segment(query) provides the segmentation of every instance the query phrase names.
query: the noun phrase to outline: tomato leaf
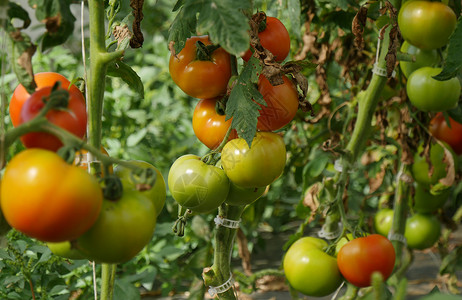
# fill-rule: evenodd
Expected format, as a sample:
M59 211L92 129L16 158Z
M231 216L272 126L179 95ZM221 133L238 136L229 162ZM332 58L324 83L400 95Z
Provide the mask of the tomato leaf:
M230 94L226 107L226 120L232 119L231 127L236 130L239 136L245 139L250 148L251 144L256 132L257 126L257 120L260 115L259 111L260 107L257 102L266 106L266 103L255 84L259 78L257 76L261 69L258 59L251 57L251 58L239 76L235 85Z
M196 33L197 16L197 12L200 8L201 3L193 3L190 1L186 2L176 16L169 29L169 35L168 40L169 44L173 41L173 48L175 53L179 53L184 47L187 39Z
M447 111L447 112L452 119L453 119L457 122L462 124L462 105L461 107L460 105L455 108Z
M173 9L172 8L172 12L176 12L177 11L183 6L184 2L184 0L178 0L175 5Z
M458 246L446 255L441 263L439 273L442 275L446 273L452 274L456 272L458 270L462 268L462 246Z
M246 0L224 0L220 1L208 0L203 0L203 4L200 13L198 21L198 27L200 32L208 33L211 39L214 43L218 44L228 52L234 55L238 55L249 48L250 38L248 32L250 28L247 17L242 13L241 9L249 9L250 2Z
M29 5L32 7L36 7L36 16L38 20L45 24L47 30L43 37L41 45L42 51L61 44L65 42L72 33L74 29L74 24L76 20L70 9L70 0L29 0Z
M28 28L31 22L31 20L28 13L23 7L16 3L12 2L8 2L8 9L7 13L10 20L14 18L15 19L21 20L24 22L21 28L22 29Z
M121 78L125 83L127 83L130 88L138 94L140 98L144 98L144 86L141 79L135 71L128 65L121 61L117 62L109 65L108 68L107 73L109 76Z
M456 29L451 36L448 47L448 54L444 64L443 69L440 74L434 76L435 79L441 81L448 80L456 76L462 66L462 56L459 54L462 53L462 18L459 18Z

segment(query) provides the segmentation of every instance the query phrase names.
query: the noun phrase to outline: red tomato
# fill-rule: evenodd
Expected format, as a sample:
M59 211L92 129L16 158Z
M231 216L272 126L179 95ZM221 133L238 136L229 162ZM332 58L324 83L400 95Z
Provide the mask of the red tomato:
M273 86L264 75L260 75L258 84L258 88L263 97L266 102L267 106L259 105L261 106L260 115L258 118L257 128L262 131L274 131L280 129L289 123L296 115L298 108L298 93L294 84L285 76L282 77L284 82L282 85Z
M231 125L232 119L225 121L226 116L218 114L215 107L217 101L216 97L211 99L202 99L197 104L193 114L192 123L194 132L198 139L205 145L212 150L217 148L223 140L228 130ZM238 137L236 131L232 130L230 135L228 141Z
M258 34L261 44L264 48L268 50L274 55L277 62L281 62L288 56L290 49L290 37L288 32L286 28L280 20L274 17L266 17L266 25L265 29ZM250 58L252 54L250 49L242 56L243 60L247 62Z
M196 42L200 41L206 45L211 45L212 43L207 36L192 37L187 40L184 48L178 53L176 57L172 55L169 62L169 71L174 82L189 96L201 99L212 98L225 94L228 86L228 82L231 76L231 68L230 55L222 48L216 49L210 56L210 60L199 60L196 54L197 51Z
M65 110L61 109L51 109L46 115L47 119L52 123L70 132L80 138L83 138L86 132L87 118L85 100L82 94L79 90L69 90L69 99L67 108ZM20 124L27 122L35 117L45 105L43 98L49 96L52 89L53 88L48 86L34 92L24 104L22 108L19 123ZM61 141L55 136L51 134L43 132L32 132L22 136L21 140L26 148L41 148L55 151L59 149L62 145Z
M377 234L373 234L368 236L355 239L345 244L340 250L337 257L338 266L342 274L349 282L358 287L366 287L371 285L371 277L374 272L380 272L385 280L390 276L393 270L395 262L395 253L393 245L388 239L381 235Z
M19 120L22 107L24 103L30 96L30 95L26 90L23 85L19 84L15 89L9 104L9 110L10 116L13 126L19 125ZM43 87L49 86L53 86L57 81L61 82L61 87L65 89L69 89L74 92L79 90L75 85L71 85L69 80L62 75L57 73L51 72L44 72L40 73L36 73L34 76L34 79L37 85L37 90Z
M436 116L431 120L429 129L433 136L437 139L446 142L454 151L458 155L462 154L462 124L457 122L449 117L450 128L445 119L443 114L441 112L436 114Z

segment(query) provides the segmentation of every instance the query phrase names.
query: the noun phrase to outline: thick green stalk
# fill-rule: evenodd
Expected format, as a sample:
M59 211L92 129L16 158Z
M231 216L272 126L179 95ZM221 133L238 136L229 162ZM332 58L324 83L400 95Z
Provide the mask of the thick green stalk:
M204 282L206 286L211 286L216 287L221 285L227 281L232 276L230 264L231 256L237 229L229 228L222 226L218 226L215 233L215 238L214 261L212 267L204 269L203 276ZM220 206L218 216L224 218L231 220L239 220L245 207L246 206L230 206L225 204ZM225 292L218 294L219 299L233 300L237 299L232 288Z
M115 280L116 269L116 265L114 264L103 264L102 267L102 274L101 295L101 299L112 299L113 297L114 284Z

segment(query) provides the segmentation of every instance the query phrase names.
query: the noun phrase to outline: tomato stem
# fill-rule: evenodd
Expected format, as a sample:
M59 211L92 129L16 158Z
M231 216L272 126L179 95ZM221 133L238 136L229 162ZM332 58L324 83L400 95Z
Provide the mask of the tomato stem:
M198 41L195 43L196 47L196 60L205 61L213 61L212 56L213 52L221 47L218 45L205 45L202 41Z
M113 294L115 279L116 269L116 265L114 264L102 264L102 273L101 282L102 280L101 289L101 299L105 300L108 299L113 299Z

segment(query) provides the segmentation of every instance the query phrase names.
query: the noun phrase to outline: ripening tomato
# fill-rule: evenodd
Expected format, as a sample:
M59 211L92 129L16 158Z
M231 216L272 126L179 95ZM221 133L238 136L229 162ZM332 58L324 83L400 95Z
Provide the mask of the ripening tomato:
M428 50L443 47L449 42L449 38L456 26L457 18L453 10L445 4L441 2L421 1L408 1L400 8L398 16L398 25L404 39L413 45L419 48Z
M282 22L278 19L274 17L268 17L267 15L264 27L263 25L259 27L262 28L258 34L259 39L262 46L273 54L277 62L282 62L288 56L290 49L290 37L288 32L286 28ZM242 57L244 61L248 61L252 54L251 49L248 49Z
M415 61L412 62L408 61L399 61L400 68L406 78L407 78L416 70L423 67L432 67L439 63L440 59L438 53L436 49L428 50L424 50L412 45L406 41L404 41L401 47L401 52L410 54L415 56Z
M46 113L46 117L50 122L66 130L80 138L83 138L86 132L87 121L87 117L85 100L82 94L79 90L69 90L68 103L67 107L52 109ZM18 123L18 125L27 122L35 117L45 105L44 99L48 97L52 91L52 87L43 87L32 94L23 105ZM26 148L41 148L53 151L57 151L63 144L57 137L52 134L44 132L31 132L22 136L21 140Z
M215 166L204 163L198 156L189 154L178 158L173 164L170 169L168 177L168 185L171 192L172 196L178 204L195 212L206 213L218 208L225 200L229 191L229 181L222 169Z
M29 236L43 241L56 242L67 241L77 238L91 227L97 219L101 209L103 194L97 179L77 166L69 165L56 153L42 149L35 148L25 150L14 156L7 165L2 179L1 192L1 208L6 219L11 226Z
M282 173L284 169L286 160L286 149L282 137L275 133L271 132L257 132L254 138L250 150L246 141L242 138L235 139L228 142L223 149L221 158L223 168L228 178L238 186L248 188L265 187L275 181Z
M449 117L449 127L442 113L438 113L430 122L429 130L435 138L442 141L447 143L454 151L458 155L462 154L462 124L457 122Z
M225 121L226 117L224 114L220 115L216 109L216 104L218 99L214 98L215 99L203 99L198 102L193 113L192 124L195 135L202 143L212 150L217 148L223 140L228 130L231 125L232 119ZM229 137L228 141L238 137L236 130L232 130Z
M412 73L408 79L406 86L406 90L410 101L415 107L422 111L429 112L442 112L456 107L461 93L461 85L457 77L454 77L448 80L443 81L439 81L433 78L441 72L442 68L422 67Z
M80 90L74 85L71 85L69 80L62 75L54 72L43 72L34 74L34 79L37 85L36 90L43 88L43 87L52 86L58 81L60 82L63 89L68 89L74 93ZM9 112L12 123L15 127L19 125L19 120L21 112L22 107L25 102L30 96L30 95L26 90L23 85L19 84L15 89L9 104Z
M290 246L283 260L283 267L286 278L292 287L296 290L306 295L316 297L322 297L332 293L341 285L342 279L337 264L336 258L323 251L328 246L327 242L321 239L312 237L302 237Z
M374 272L380 272L385 281L390 276L394 268L395 260L395 251L391 242L384 236L377 234L374 234L354 239L344 245L340 250L337 256L337 262L341 273L350 283L358 287L366 287L371 285L371 277Z
M293 120L297 112L299 103L297 89L293 83L285 76L282 76L284 83L273 87L264 75L260 75L258 83L258 88L264 99L267 105L261 105L260 114L258 118L257 128L262 131L274 131L280 129Z
M225 94L227 90L229 80L231 76L231 70L230 55L222 48L215 49L208 57L202 57L199 53L195 42L201 42L205 45L213 45L208 36L196 36L187 39L185 46L176 56L172 55L169 62L169 71L174 82L187 94L192 97L202 99L213 98Z

